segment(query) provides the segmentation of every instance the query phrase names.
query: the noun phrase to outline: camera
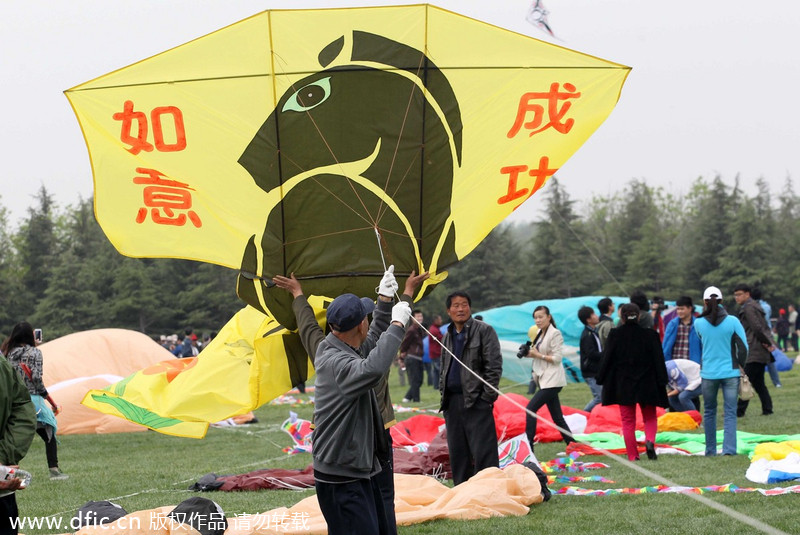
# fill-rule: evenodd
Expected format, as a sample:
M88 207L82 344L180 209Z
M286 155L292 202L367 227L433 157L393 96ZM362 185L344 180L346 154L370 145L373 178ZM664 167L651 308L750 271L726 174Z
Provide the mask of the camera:
M519 349L517 355L516 353L517 358L523 358L527 356L530 350L532 343L531 341L527 341L526 343L520 345Z
M34 337L35 341L40 342L42 342L43 338L42 333L42 329L34 329Z

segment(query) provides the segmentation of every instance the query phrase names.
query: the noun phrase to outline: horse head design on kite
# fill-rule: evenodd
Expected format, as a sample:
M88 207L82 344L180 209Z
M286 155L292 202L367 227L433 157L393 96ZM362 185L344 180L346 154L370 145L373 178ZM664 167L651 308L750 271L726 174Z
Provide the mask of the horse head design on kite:
M330 42L317 57L324 70L306 76L284 93L238 161L265 192L279 192L281 200L268 212L263 234L251 236L244 253L236 291L245 302L261 310L268 309L281 324L294 329L291 295L270 285L273 275L295 273L308 294L335 296L346 291L371 296L386 264L395 264L398 275L408 275L412 270L436 272L458 260L454 249L455 235L450 206L454 174L461 163L462 122L455 93L444 75L423 52L376 34L355 31Z

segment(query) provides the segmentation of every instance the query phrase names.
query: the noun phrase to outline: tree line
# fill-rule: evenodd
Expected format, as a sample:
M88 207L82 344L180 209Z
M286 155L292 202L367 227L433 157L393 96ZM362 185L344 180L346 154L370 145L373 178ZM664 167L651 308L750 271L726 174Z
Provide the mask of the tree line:
M781 191L774 195L765 179L756 180L756 194L747 196L737 178L727 182L718 176L710 180L698 177L686 195L674 195L643 180L631 180L615 193L596 197L580 204L570 198L568 188L553 177L533 202L539 202L540 216L531 223L499 226L464 261L453 267L447 280L419 306L427 315L444 313L444 300L448 292L460 287L470 291L474 311L535 300L591 295L628 295L636 290L673 300L682 295L690 296L700 305L703 289L710 285L718 286L725 295L725 305L733 306L732 288L742 282L759 287L775 312L800 298L800 210L791 179L787 178Z
M688 294L698 302L705 286L718 285L732 304L732 287L742 281L760 287L775 310L795 301L800 294L800 216L791 178L775 197L765 180L758 180L756 195L746 196L737 178L728 183L720 177L709 180L699 177L687 194L677 196L641 180L631 180L617 192L579 203L571 199L567 188L554 177L533 201L540 206L540 214L534 222L500 225L463 261L449 269L449 277L417 305L428 316L445 313L444 297L457 288L470 292L474 311L535 300L590 295L626 295L637 289L669 299ZM41 187L23 219L15 227L8 221L8 211L0 201L0 333L6 333L22 318L43 329L47 339L87 329L110 327L133 329L152 335L178 333L191 326L197 332L216 332L244 305L235 294L236 271L215 265L176 259L133 259L118 254L95 221L91 198L61 209L45 187Z

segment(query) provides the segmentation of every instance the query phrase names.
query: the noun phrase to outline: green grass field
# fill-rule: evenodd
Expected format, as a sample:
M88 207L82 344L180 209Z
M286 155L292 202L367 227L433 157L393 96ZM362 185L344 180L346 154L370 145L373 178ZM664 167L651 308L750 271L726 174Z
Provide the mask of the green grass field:
M107 435L74 435L61 437L59 452L61 468L71 476L67 481L48 480L43 442L37 437L21 466L34 474L32 487L17 494L21 517L63 517L66 524L79 507L89 500L111 499L130 512L175 504L195 494L185 489L205 473L234 474L264 468L303 468L312 462L309 454L288 456L280 451L292 441L279 427L292 409L305 419L311 416L312 406L265 406L255 411L260 423L236 428L211 429L204 440L176 438L151 432ZM531 532L594 533L737 534L754 533L754 529L686 496L645 494L600 497L555 495L549 502L533 507L527 516L471 521L435 521L398 529L404 535L448 532L452 534L497 534ZM742 487L758 486L744 479L749 460L743 456L710 458L661 455L656 462L643 460L640 465L686 487L732 483ZM775 389L767 379L775 406L775 415L762 417L757 398L746 417L739 419L739 430L769 434L790 434L800 432L797 412L800 407L800 369L782 373L783 388ZM789 533L800 533L799 495L769 497L755 494L705 494L712 500ZM314 492L304 491L217 492L200 494L219 503L228 516L257 513L281 506L290 506ZM612 467L591 472L615 480L615 484L593 483L578 484L590 488L640 487L657 483L614 461L600 458ZM580 408L590 399L586 384L569 384L560 394L563 404ZM536 455L542 461L551 459L565 447L562 442L536 445ZM438 408L439 394L432 387L423 386L421 408ZM405 391L394 374L391 380L393 401L401 400ZM503 390L525 394L527 386L502 384ZM60 532L52 529L27 530L27 534ZM409 418L413 413L402 413L397 419Z

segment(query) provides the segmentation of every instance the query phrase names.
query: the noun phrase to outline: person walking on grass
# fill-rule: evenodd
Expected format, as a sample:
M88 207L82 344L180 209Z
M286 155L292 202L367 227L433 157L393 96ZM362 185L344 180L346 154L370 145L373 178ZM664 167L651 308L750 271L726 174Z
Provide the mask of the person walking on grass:
M602 347L600 339L596 329L599 323L599 318L592 308L587 306L582 306L578 312L578 317L584 327L579 343L580 353L580 364L581 372L585 381L589 387L592 394L592 398L586 405L583 410L590 413L594 407L601 403L602 386L598 385L595 378L602 355Z
M744 367L744 371L758 396L761 403L762 415L773 415L773 403L765 382L764 374L768 364L775 360L771 353L775 348L771 332L768 328L764 310L758 302L752 298L750 285L740 284L734 288L734 299L741 308L738 315L746 334L748 349L748 356ZM737 417L745 416L750 400L738 400Z
M668 379L660 338L656 330L639 326L640 310L636 304L630 303L620 306L621 325L610 332L596 378L597 382L603 386L602 395L603 406L618 404L622 423L622 431L628 459L632 461L639 460L639 452L635 436L636 418L636 405L640 407L645 429L645 447L648 459L653 460L657 458L654 441L657 430L656 406L669 407L666 391Z
M701 385L704 403L704 414L703 421L705 436L705 456L713 456L717 454L717 401L719 390L722 389L724 414L722 455L736 455L737 451L737 403L740 377L743 364L747 358L748 348L747 336L741 322L736 317L728 315L722 305L722 293L717 287L711 286L704 291L704 311L695 322L695 327L702 343Z
M68 475L61 472L58 461L57 422L55 417L60 411L60 407L53 400L49 394L42 380L43 372L43 357L41 352L37 347L32 326L27 322L22 321L14 326L10 336L3 342L1 350L8 360L17 370L27 387L36 410L37 427L36 432L44 440L47 461L51 480L63 480L68 479ZM50 402L49 407L45 401Z
M561 435L566 445L575 441L564 418L558 394L566 384L566 375L562 362L563 344L563 336L557 328L548 307L541 305L534 308L533 317L539 330L530 348L527 356L533 359L532 376L539 388L527 405L527 410L534 414L543 406L547 406L554 424L560 428ZM533 451L538 419L526 413L526 434Z

